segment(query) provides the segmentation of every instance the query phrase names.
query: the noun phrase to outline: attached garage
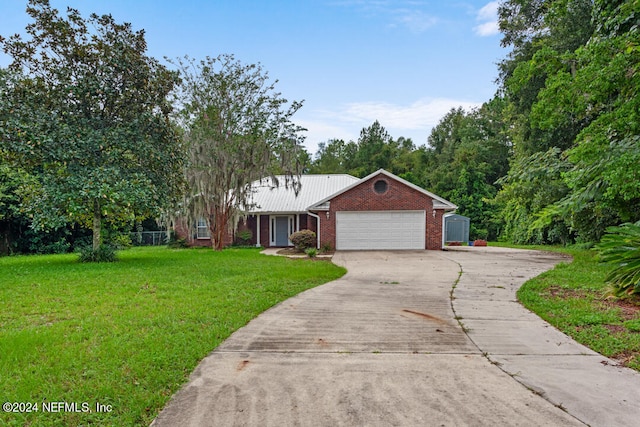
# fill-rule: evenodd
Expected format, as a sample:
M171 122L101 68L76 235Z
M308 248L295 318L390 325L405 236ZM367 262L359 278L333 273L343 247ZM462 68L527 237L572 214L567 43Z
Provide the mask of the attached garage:
M405 250L412 249L425 250L426 211L406 211L342 211L336 212L336 250L396 250L400 249Z
M443 217L446 212L455 211L456 205L385 170L381 169L345 187L339 191L311 205L307 209L311 218L316 219L318 247L327 246L340 250L435 250L443 248Z

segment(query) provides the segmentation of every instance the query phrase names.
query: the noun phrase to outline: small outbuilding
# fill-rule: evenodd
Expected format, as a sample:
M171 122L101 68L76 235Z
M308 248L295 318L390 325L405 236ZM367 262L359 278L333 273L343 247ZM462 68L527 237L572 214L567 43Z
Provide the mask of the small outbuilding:
M448 213L444 215L444 237L445 243L458 242L465 242L469 241L470 218L468 217L453 213Z

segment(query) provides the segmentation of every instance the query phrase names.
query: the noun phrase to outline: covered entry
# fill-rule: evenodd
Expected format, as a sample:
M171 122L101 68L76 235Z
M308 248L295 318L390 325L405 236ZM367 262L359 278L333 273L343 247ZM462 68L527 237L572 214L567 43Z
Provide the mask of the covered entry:
M336 250L372 250L395 249L414 249L425 250L425 242L426 212L422 211L340 211L336 212Z

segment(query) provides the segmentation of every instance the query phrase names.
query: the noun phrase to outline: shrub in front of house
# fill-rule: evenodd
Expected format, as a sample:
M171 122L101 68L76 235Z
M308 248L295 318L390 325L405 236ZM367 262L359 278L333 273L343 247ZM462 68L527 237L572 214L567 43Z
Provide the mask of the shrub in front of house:
M320 251L322 253L329 253L333 251L333 250L332 246L330 242L326 242L322 244Z
M236 237L234 244L234 246L250 246L252 238L253 238L253 232L248 229L244 229L237 232Z
M304 251L309 248L316 248L316 233L310 230L305 229L294 233L289 236L289 240L293 243L296 249L300 251Z

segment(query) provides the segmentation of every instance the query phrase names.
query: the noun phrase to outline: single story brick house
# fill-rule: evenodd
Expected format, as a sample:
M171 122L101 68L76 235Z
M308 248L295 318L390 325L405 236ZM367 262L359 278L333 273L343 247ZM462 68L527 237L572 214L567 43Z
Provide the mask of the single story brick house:
M385 170L381 169L361 179L345 174L313 175L302 175L300 191L297 196L291 188L273 186L269 178L252 183L255 190L247 216L239 225L238 230L249 229L252 233L252 244L265 247L292 247L289 237L293 232L306 229L316 232L318 247L329 246L337 250L382 250L423 249L440 250L444 245L443 214L458 209L456 205ZM192 244L211 245L204 223L194 235Z

